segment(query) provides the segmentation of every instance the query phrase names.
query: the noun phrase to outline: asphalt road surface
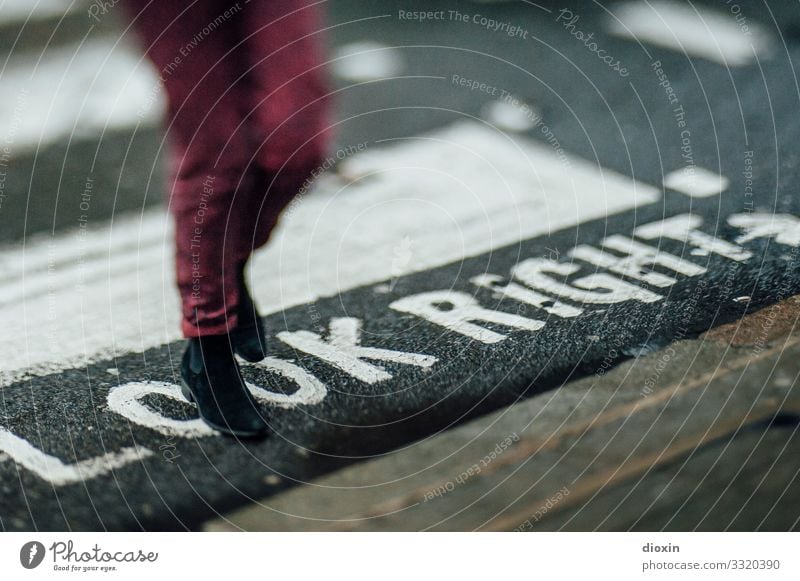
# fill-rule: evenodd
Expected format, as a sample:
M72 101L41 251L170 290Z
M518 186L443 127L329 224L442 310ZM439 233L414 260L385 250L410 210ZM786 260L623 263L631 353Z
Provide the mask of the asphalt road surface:
M2 280L0 345L4 354L0 412L0 525L5 530L56 529L191 529L215 514L365 458L380 455L476 416L683 339L799 292L800 204L797 195L800 90L793 58L800 56L796 27L800 10L783 2L695 3L651 2L659 14L641 3L459 3L429 2L333 2L328 10L339 101L339 138L324 178L290 210L270 249L256 260L251 277L270 332L270 358L242 368L275 433L263 442L238 441L214 434L202 424L177 387L182 342L177 338L168 233L159 210L44 238L0 257L14 280Z

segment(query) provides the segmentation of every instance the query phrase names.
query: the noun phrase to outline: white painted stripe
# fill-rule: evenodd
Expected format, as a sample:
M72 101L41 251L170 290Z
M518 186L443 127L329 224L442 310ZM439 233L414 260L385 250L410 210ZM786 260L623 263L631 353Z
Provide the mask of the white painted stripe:
M140 462L144 459L153 455L152 451L142 447L125 447L118 451L108 453L72 464L67 464L55 457L41 451L25 440L0 427L0 450L17 463L55 486L61 486L85 481L109 473L114 470L135 462Z
M31 21L56 17L85 8L85 3L81 1L69 0L0 0L0 24L20 24Z
M698 4L661 0L644 2L626 2L613 7L608 22L609 33L620 37L654 45L720 63L727 66L742 66L753 62L755 54L762 55L767 53L772 43L771 35L761 26L750 20L743 21L731 12L709 9ZM726 8L723 2L721 8Z
M341 79L354 82L362 82L381 79L398 75L404 69L404 62L397 50L372 41L364 41L345 45L338 48L331 62L330 67L334 75Z
M68 139L97 137L105 130L130 129L139 122L149 127L159 123L164 109L158 78L151 65L135 50L123 42L114 47L115 38L101 37L79 44L49 48L42 53L24 52L13 55L0 74L0 92L5 96L0 101L0 139L9 146L12 155Z
M527 104L516 105L508 100L500 99L491 102L485 105L482 111L482 115L487 122L500 129L513 132L522 132L527 131L535 127L541 118L538 112Z
M730 184L728 178L703 168L691 165L671 172L664 177L663 183L665 187L685 194L695 198L705 198L720 194L728 188Z
M351 289L438 266L526 239L657 201L661 190L578 159L569 158L527 138L504 135L476 122L463 122L416 138L402 140L359 154L343 163L342 170L353 182L331 179L290 207L271 244L255 256L251 277L254 294L265 315ZM0 297L14 296L13 302L0 301L2 386L29 373L39 375L125 353L137 352L179 339L179 308L174 284L170 226L161 210L150 210L141 217L129 218L80 234L74 232L0 252L3 268L9 265L14 275L0 280ZM309 312L309 328L316 328L318 313Z

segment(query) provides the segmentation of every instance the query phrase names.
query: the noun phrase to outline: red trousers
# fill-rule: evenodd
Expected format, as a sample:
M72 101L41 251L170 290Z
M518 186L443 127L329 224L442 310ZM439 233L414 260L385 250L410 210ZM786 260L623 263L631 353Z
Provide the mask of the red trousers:
M185 337L227 333L236 326L239 297L239 275L253 250L265 244L281 212L323 159L327 145L327 86L322 64L322 18L313 0L244 0L235 3L212 0L181 2L170 0L127 0L127 9L149 57L155 64L167 93L171 175L168 200L176 222L176 260L177 282L182 301L182 330Z

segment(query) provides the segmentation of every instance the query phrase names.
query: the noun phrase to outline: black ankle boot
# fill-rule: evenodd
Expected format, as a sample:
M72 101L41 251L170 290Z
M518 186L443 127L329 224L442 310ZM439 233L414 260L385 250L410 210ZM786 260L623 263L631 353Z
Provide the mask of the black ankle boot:
M249 293L245 280L244 267L241 268L239 279L239 302L237 310L238 325L230 334L235 353L250 362L257 362L263 360L266 356L266 336L262 320Z
M191 402L196 402L201 419L213 428L227 434L244 437L265 435L269 428L259 412L257 405L246 386L231 349L230 341L228 335L217 335L191 339L182 359L181 369L183 394Z

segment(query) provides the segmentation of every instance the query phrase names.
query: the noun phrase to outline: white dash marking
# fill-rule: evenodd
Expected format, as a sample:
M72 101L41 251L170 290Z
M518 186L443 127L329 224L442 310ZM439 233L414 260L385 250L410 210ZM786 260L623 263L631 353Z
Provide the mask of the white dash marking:
M155 126L160 122L164 109L163 92L158 91L159 80L151 64L136 50L127 44L103 37L78 44L48 48L42 53L22 51L11 56L0 77L0 89L7 97L19 94L20 98L6 97L0 100L0 136L13 136L14 156L44 146L77 138L96 138L105 132L120 129L128 131L139 123L145 126Z
M690 4L671 1L657 0L648 2L626 2L616 6L608 20L608 30L611 35L651 44L729 66L743 66L753 62L755 54L761 55L767 53L772 43L771 35L761 26L749 20L745 29L732 14L702 7L696 3Z
M2 20L8 24L14 24L33 23L59 17L63 15L83 9L82 3L65 0L4 0L0 6L2 9Z
M721 193L728 189L730 182L728 178L716 173L698 166L687 166L666 174L664 178L663 183L666 188L677 191L689 196L696 198L704 198L713 196Z
M331 63L331 68L334 74L339 78L346 81L359 82L370 81L395 76L403 70L404 66L402 57L398 54L397 50L375 42L366 41L348 44L338 48Z
M507 100L499 99L486 104L482 111L483 118L495 127L502 130L512 132L525 132L535 127L539 118L538 114L534 109L527 105L516 106Z

